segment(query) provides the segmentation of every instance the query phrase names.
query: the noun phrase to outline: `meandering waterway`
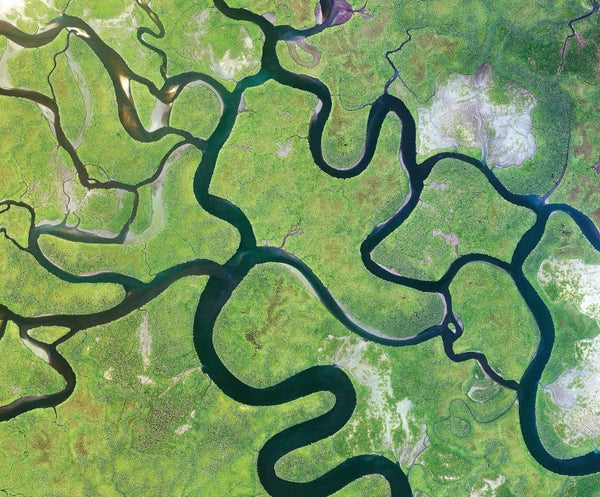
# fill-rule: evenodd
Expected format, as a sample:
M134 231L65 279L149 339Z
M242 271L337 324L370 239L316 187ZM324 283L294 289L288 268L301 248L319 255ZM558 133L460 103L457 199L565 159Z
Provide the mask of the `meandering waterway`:
M561 210L571 217L592 245L600 251L600 233L588 216L565 204L549 204L544 196L516 195L505 188L488 167L472 157L457 153L443 152L417 162L415 120L403 101L385 91L371 106L364 138L364 150L357 162L344 168L331 165L324 158L322 149L323 133L333 107L328 87L317 79L285 70L279 63L276 43L307 38L336 23L336 0L320 0L321 23L303 31L289 26L274 26L266 18L244 9L231 8L222 0L214 0L215 5L226 17L255 24L265 35L260 69L255 75L243 78L231 92L209 75L191 72L169 77L166 55L141 37L146 34L156 38L165 35L160 18L143 2L139 2L159 29L156 33L145 28L137 33L141 43L161 56L164 83L161 88L130 70L122 58L81 19L62 14L36 34L26 34L5 21L0 21L0 33L18 45L32 49L49 43L65 30L85 41L102 62L111 79L122 125L135 140L150 142L171 133L204 152L193 180L194 193L200 207L236 228L240 236L239 248L224 265L200 259L168 269L147 284L128 276L109 272L83 276L69 274L47 259L37 241L43 235L91 243L124 243L137 210L137 189L160 177L174 148L168 152L153 176L134 186L111 180L102 182L91 179L76 150L79 142L71 143L62 131L57 101L38 92L16 88L0 88L0 95L29 100L45 107L53 115L54 132L59 145L70 155L81 183L89 188L116 188L134 193L136 200L130 218L121 232L108 237L82 231L73 226L36 223L35 210L21 201L3 202L5 209L20 207L30 209L31 221L28 250L48 271L69 282L117 283L124 288L126 295L119 305L96 314L27 317L16 314L7 307L0 307L0 325L9 320L17 324L24 339L65 378L65 390L48 396L24 397L0 409L0 419L7 420L35 408L57 406L72 394L77 375L56 347L83 329L115 320L143 305L180 278L195 274L209 275L208 282L200 297L193 327L194 346L204 371L227 396L249 405L279 405L319 391L332 392L336 404L324 414L291 427L272 437L259 451L257 471L263 486L272 496L327 496L364 475L380 474L388 481L393 497L412 495L408 479L398 463L375 454L352 457L311 482L297 483L280 478L274 470L276 462L286 454L334 434L347 423L356 406L356 393L346 372L334 365L312 367L268 388L255 388L241 381L227 369L214 348L213 331L217 318L244 277L257 265L272 262L284 264L299 272L328 311L350 330L369 340L388 346L408 346L439 337L451 361L477 360L492 379L517 393L521 435L533 457L548 470L567 475L583 475L600 471L600 454L593 452L565 461L552 456L541 443L536 425L536 401L539 380L551 356L556 332L549 309L523 273L523 263L540 242L550 215ZM368 271L389 282L440 295L446 304L443 321L411 338L391 338L351 318L306 263L281 248L258 246L251 222L238 206L209 192L216 161L235 124L245 90L270 80L315 95L319 102L309 126L308 142L315 165L325 173L340 179L359 175L368 167L374 155L383 121L391 113L401 121L400 158L409 180L409 194L393 216L373 229L360 246L361 259ZM377 263L371 255L377 246L410 216L417 205L429 174L440 160L447 158L460 160L481 172L500 197L535 213L537 222L521 238L509 263L484 254L471 254L458 257L438 281L411 279ZM450 284L463 265L478 261L489 263L508 273L532 314L540 331L539 349L519 381L507 380L491 368L485 355L476 352L454 353L453 345L463 332L462 322L453 314ZM221 118L215 132L206 141L168 125L168 109L186 85L206 84L218 95L222 108ZM129 90L130 80L144 85L155 98L160 113L149 130L144 128ZM63 326L71 331L51 345L29 338L28 331L39 326Z

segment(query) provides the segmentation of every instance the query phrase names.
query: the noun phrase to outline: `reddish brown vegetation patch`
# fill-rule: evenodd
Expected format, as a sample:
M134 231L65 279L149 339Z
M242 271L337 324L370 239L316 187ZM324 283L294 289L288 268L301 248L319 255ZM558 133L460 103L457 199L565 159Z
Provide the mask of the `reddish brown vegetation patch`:
M574 154L582 156L587 161L591 161L592 146L588 139L588 131L594 127L584 124L576 126L575 131L581 134L581 144L573 148ZM597 132L594 128L592 131Z

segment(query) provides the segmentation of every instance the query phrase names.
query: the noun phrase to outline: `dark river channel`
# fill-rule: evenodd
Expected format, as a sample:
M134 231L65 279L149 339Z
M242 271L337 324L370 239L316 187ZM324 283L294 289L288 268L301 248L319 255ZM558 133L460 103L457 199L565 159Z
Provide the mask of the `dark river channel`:
M334 25L342 4L333 0L321 0L322 23L302 31L289 26L274 26L263 17L243 9L230 8L224 1L215 0L215 6L227 17L257 25L265 35L260 72L240 81L231 92L210 76L193 72L168 77L166 56L142 36L162 36L162 23L148 7L147 11L159 29L138 31L139 40L163 57L164 85L160 88L130 70L122 58L82 20L65 14L50 22L48 29L29 35L0 20L0 34L29 49L46 45L66 29L85 42L102 62L113 83L121 124L135 140L153 142L168 134L180 135L182 142L197 146L204 153L193 180L195 198L204 210L236 227L241 241L236 253L223 266L208 260L197 260L165 270L148 283L111 272L88 276L70 275L51 263L39 248L38 238L43 235L91 243L122 243L138 207L122 232L111 238L100 239L65 225L37 226L33 209L28 251L48 270L69 282L117 283L127 291L122 303L104 312L82 316L53 315L30 318L20 316L5 307L0 307L0 339L7 319L15 322L23 333L38 326L65 326L71 333L52 344L35 343L49 355L51 365L66 379L66 389L53 395L24 397L0 409L0 419L7 420L35 408L56 406L71 396L77 377L69 364L58 352L56 347L81 330L115 320L152 300L178 278L193 274L209 275L208 283L200 296L193 329L194 344L204 371L226 395L246 405L280 405L319 391L332 392L336 401L330 412L288 428L267 441L258 454L258 474L265 489L276 497L327 496L366 474L381 474L389 483L394 497L412 496L407 477L397 462L378 455L362 455L348 459L312 482L290 482L279 477L274 470L276 462L289 452L331 436L348 422L356 406L356 393L346 372L334 365L312 367L268 388L255 388L242 382L227 369L214 349L213 332L216 320L240 282L256 265L273 262L294 267L306 278L327 310L351 331L385 346L410 346L439 336L451 361L478 360L488 375L501 385L517 392L521 434L532 456L548 470L565 475L584 475L600 471L600 454L592 452L573 459L561 460L552 456L540 442L536 420L536 399L540 378L550 358L555 340L555 329L550 310L523 273L524 262L542 238L549 217L559 210L572 218L592 245L600 251L600 232L588 217L568 205L546 203L546 197L517 195L507 190L489 168L474 158L458 153L442 152L417 163L415 120L402 100L385 92L372 104L365 133L363 154L353 166L338 169L323 159L322 136L333 105L330 91L320 80L283 69L277 57L276 46L279 41L305 38ZM361 259L367 269L382 280L441 295L446 304L446 315L441 323L407 339L371 333L352 321L305 262L280 248L258 246L250 221L239 207L208 192L219 152L233 130L244 91L269 80L313 94L320 100L309 126L308 140L314 162L324 173L341 179L356 176L366 169L374 156L383 120L392 112L401 122L400 155L410 183L409 196L394 215L371 232L361 245ZM371 256L375 248L410 216L418 203L424 184L435 165L444 158L459 159L483 173L498 195L513 204L531 210L537 217L535 225L522 236L509 263L484 254L469 254L457 258L438 281L417 280L397 274L376 263ZM462 322L453 314L449 285L461 267L475 260L492 264L509 274L534 317L541 334L537 352L519 381L505 380L489 366L486 356L478 352L454 353L453 344L462 334ZM187 84L202 80L223 99L223 115L214 133L205 141L168 125L151 132L144 129L124 80L139 82L164 103L172 103ZM54 99L30 90L0 89L0 95L34 101L55 112L57 142L69 153L83 185L92 188L119 188L136 193L140 185L126 185L112 180L104 183L93 181L60 127L59 110ZM15 201L14 206L29 208Z

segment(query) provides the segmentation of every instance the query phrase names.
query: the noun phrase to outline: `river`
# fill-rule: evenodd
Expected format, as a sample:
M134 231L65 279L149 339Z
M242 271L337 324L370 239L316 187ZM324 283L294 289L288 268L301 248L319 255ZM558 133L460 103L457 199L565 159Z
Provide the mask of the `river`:
M273 497L327 496L364 475L380 474L388 481L393 497L413 495L407 477L397 463L377 454L352 457L313 481L301 483L284 480L275 473L275 462L291 451L331 436L347 423L356 406L356 394L348 375L335 365L312 367L270 387L257 389L241 381L228 370L216 352L213 341L214 324L234 291L255 265L272 262L284 264L299 272L328 311L355 334L386 346L410 346L439 336L450 361L477 360L492 379L517 393L520 424L523 439L533 457L548 470L565 475L584 475L600 471L600 454L592 452L573 459L561 460L552 456L541 443L537 430L536 401L539 380L551 356L556 331L549 309L522 272L525 260L540 242L551 214L560 211L570 215L593 246L600 251L600 232L587 216L567 205L548 204L545 196L517 195L507 190L487 167L474 158L459 153L443 152L417 163L415 120L402 100L385 92L372 104L365 132L363 153L355 164L340 169L326 162L322 150L323 133L333 105L329 88L317 79L285 70L279 63L275 45L286 40L303 40L335 24L336 0L321 0L322 23L302 31L289 26L273 26L266 18L244 9L231 8L222 0L214 0L215 5L226 17L256 24L265 35L260 72L242 79L231 92L209 75L191 72L169 77L166 55L141 38L145 33L158 38L165 34L161 21L148 6L143 7L159 30L155 33L145 28L137 33L140 42L161 56L164 84L158 89L152 82L132 72L122 58L81 19L62 14L34 35L25 33L0 20L0 34L25 47L34 48L50 43L65 29L88 44L110 75L123 127L135 140L150 142L172 133L204 152L193 180L194 193L201 208L232 225L241 235L237 251L223 266L207 260L197 260L168 269L146 284L131 277L109 272L85 276L69 275L44 256L37 240L42 234L93 243L123 243L137 211L137 196L131 216L121 232L109 238L63 225L35 224L35 211L24 203L14 202L6 206L30 208L31 220L28 251L47 269L68 282L108 282L120 284L127 294L119 305L96 314L71 316L61 315L30 318L18 315L5 307L0 308L1 323L12 319L20 328L25 339L66 379L64 391L47 396L25 397L0 408L0 419L7 420L35 408L57 406L72 394L77 377L68 363L58 352L56 347L86 327L110 322L142 306L180 278L192 274L208 274L209 280L199 299L193 328L194 346L204 371L227 396L249 405L279 405L322 390L333 393L336 402L329 412L291 427L269 439L259 451L257 471L262 484ZM233 130L245 90L269 80L313 94L319 101L309 126L308 142L315 165L325 173L340 179L356 176L368 167L374 155L383 121L391 112L401 121L400 158L409 180L409 194L393 216L373 229L361 245L361 259L367 269L380 278L424 292L435 292L446 302L443 322L407 339L390 337L362 325L347 314L315 274L302 260L280 248L258 246L250 221L239 207L208 192L219 153ZM418 203L426 180L437 163L444 158L458 159L482 172L500 197L533 212L537 222L520 238L510 263L482 254L460 255L437 282L408 278L375 262L371 255L377 246L410 216ZM531 312L541 333L537 353L519 381L506 380L492 369L483 353L454 353L453 344L463 333L462 321L453 314L450 285L461 267L476 260L491 264L509 274ZM157 100L157 109L168 109L186 85L205 84L218 95L223 114L213 134L206 141L168 125L168 112L162 112L150 130L143 127L130 91L131 80L144 85ZM112 180L101 182L91 179L73 144L63 135L56 101L32 90L0 88L1 95L31 100L49 109L58 143L70 155L82 184L89 188L117 188L137 194L137 189L159 177L172 150L168 152L153 178L135 186ZM27 331L39 326L64 326L71 331L52 345L31 340Z

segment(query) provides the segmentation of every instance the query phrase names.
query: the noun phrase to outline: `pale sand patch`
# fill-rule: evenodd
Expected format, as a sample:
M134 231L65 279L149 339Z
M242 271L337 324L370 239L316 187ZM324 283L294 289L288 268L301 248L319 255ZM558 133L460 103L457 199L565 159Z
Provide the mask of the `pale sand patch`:
M176 434L180 436L186 432L191 428L191 425L187 424L184 424L176 429L175 432Z
M25 10L28 4L27 0L0 0L0 19L5 20L13 24L15 20L20 19L30 22L37 23L39 32L42 32L52 28L52 27L57 25L54 23L47 25L44 24L39 17L32 18L25 15ZM57 14L61 11L54 5L54 0L40 0L40 2L46 6L50 10Z
M137 377L140 381L142 385L150 385L154 384L154 381L150 378L146 376L142 375L137 375Z
M7 39L6 42L6 46L0 58L0 86L4 88L12 88L13 86L10 81L10 77L8 73L7 66L8 60L20 51L25 49L24 48L11 41ZM0 15L0 19L2 19L2 15Z
M68 31L82 38L86 38L89 39L90 35L85 31L79 28L75 27L70 27L72 28L68 28ZM47 25L47 29L50 29L51 25Z
M556 381L544 387L545 391L549 392L552 400L560 409L560 417L554 424L555 430L562 440L569 445L577 446L590 438L600 438L600 334L594 338L578 341L575 345L575 354L581 361L576 367L566 370L558 377Z
M352 337L348 337L343 339L333 359L337 365L343 367L357 382L371 390L368 403L367 417L379 420L382 426L382 431L378 434L371 432L371 440L372 450L377 451L381 450L379 443L386 449L393 453L397 461L405 467L410 467L427 446L426 424L417 422L413 413L414 405L410 399L406 397L399 401L392 385L390 359L384 352L380 352L376 366L368 361L366 354L373 355L375 346L371 343ZM394 436L400 429L403 433L401 446L394 443Z
M46 24L45 24L39 28L38 33L41 33L53 30L57 28L60 28L60 24L57 22L50 22ZM73 28L75 33L78 34L79 31L82 31L78 28Z
M441 229L437 229L432 232L432 234L434 238L441 237L445 239L446 243L454 248L459 247L457 246L461 243L459 237L453 232L448 233L450 234L444 234Z
M20 337L25 346L30 350L38 357L45 361L46 363L50 363L50 356L48 352L33 341L29 337L25 336L26 337Z
M248 67L259 64L257 60L250 57L245 54L240 55L239 57L233 58L231 57L231 53L229 49L227 49L223 57L219 60L215 59L213 54L211 51L211 70L219 77L225 80L231 80L241 71Z
M0 19L9 20L16 17L23 17L25 9L25 0L0 0Z
M265 19L269 21L270 23L275 24L277 20L274 12L267 12L262 15Z
M276 144L278 148L278 156L281 158L287 158L290 154L292 150L291 138L284 142L276 142Z
M149 330L147 313L145 313L143 317L142 322L140 328L139 339L140 347L140 351L142 358L142 363L145 371L150 364L150 358L152 343L152 337Z
M169 125L170 116L172 108L172 103L165 103L156 97L155 101L155 105L152 111L150 118L150 122L146 129L150 132L152 132L158 129L166 127ZM169 90L169 92L174 94L177 90L177 86Z
M508 104L499 104L492 101L490 90L494 84L491 69L487 66L483 66L472 76L452 74L444 85L438 85L431 107L417 109L418 115L417 135L418 139L418 154L425 155L439 149L466 147L479 148L482 152L482 160L491 166L506 167L521 164L534 155L536 148L535 140L531 132L531 120L530 113L536 102L532 94L525 89L512 85L505 86L502 90L508 98Z
M485 479L483 480L483 484L478 484L471 488L470 497L496 497L496 489L500 487L504 483L506 479L501 473L495 480Z
M577 341L574 346L574 353L579 362L576 367L566 370L552 383L544 387L544 391L549 393L553 402L560 410L559 416L554 425L555 431L564 442L570 445L577 446L590 438L600 438L600 333L594 338ZM585 264L581 259L558 259L551 257L541 263L537 276L538 281L544 290L552 288L555 301L565 301L574 306L581 312L600 323L600 265Z
M130 78L126 77L125 75L119 74L118 76L119 82L123 91L129 100L132 100L131 87L130 82Z
M580 312L594 319L600 323L600 265L592 265L586 264L580 259L558 259L551 257L542 262L538 271L537 278L543 289L547 288L550 284L558 290L558 301L566 301L578 308Z
M247 34L243 42L244 43L244 47L248 49L253 49L254 47L254 45L252 40Z
M221 59L217 59L213 51L212 47L208 47L211 64L211 69L215 75L225 80L235 79L240 72L249 67L258 67L261 61L254 57L253 51L254 47L253 43L246 30L242 28L242 32L243 38L242 42L245 50L237 57L232 57L228 48Z
M196 24L195 28L194 33L198 35L202 35L207 34L208 30L206 26L206 22L210 16L211 10L207 8L208 9L201 10L199 13L192 15L192 19L194 20Z

